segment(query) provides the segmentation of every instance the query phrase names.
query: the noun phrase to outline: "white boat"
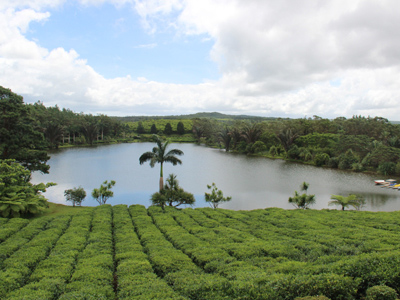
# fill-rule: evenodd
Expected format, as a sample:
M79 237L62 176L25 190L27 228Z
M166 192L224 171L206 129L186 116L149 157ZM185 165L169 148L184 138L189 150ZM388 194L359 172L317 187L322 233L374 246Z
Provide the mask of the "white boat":
M381 185L385 183L385 180L376 180L374 181L376 185Z

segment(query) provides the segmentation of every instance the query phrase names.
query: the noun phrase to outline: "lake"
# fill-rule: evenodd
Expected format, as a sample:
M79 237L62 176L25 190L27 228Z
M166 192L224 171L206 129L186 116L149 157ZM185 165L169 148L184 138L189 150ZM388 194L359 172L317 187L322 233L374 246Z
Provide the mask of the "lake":
M169 149L178 148L184 152L181 165L164 164L164 181L170 173L176 174L181 187L195 195L196 203L193 207L209 206L204 199L204 193L208 192L207 185L215 182L218 188L222 190L225 196L231 196L233 200L220 206L227 209L240 210L247 210L270 207L278 207L286 209L294 209L287 199L293 195L295 190L300 191L300 185L304 180L310 184L308 193L316 195L316 202L312 209L341 208L327 205L332 195L362 194L368 202L363 210L376 211L391 211L400 210L400 191L374 186L374 180L386 178L369 175L316 167L279 160L248 156L240 154L227 153L222 150L209 148L193 144L171 144ZM63 149L50 153L51 159L47 162L50 166L50 174L33 173L32 182L55 182L58 186L50 187L45 194L49 201L57 203L71 204L65 201L64 190L80 186L86 190L87 196L82 205L94 206L99 204L91 197L91 191L95 188L99 188L101 183L106 180L115 180L117 184L113 187L114 197L109 199L107 203L114 205L119 204L141 204L149 207L151 194L158 191L160 164L151 169L148 162L140 166L139 159L141 154L152 149L155 143L133 143L101 146Z

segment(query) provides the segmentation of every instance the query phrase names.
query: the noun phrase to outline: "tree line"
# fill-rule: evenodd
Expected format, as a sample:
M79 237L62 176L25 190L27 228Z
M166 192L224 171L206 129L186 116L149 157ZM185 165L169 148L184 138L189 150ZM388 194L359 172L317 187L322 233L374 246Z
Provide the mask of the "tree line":
M211 119L193 119L193 133L198 143L204 143L210 146L219 147L229 151L233 151L254 155L260 155L272 158L282 158L314 165L356 171L356 172L367 171L379 172L384 175L400 175L400 125L390 123L387 119L379 117L372 117L354 116L350 118L339 117L332 120L316 116L312 118L290 119L281 119L257 122L241 121L223 122Z

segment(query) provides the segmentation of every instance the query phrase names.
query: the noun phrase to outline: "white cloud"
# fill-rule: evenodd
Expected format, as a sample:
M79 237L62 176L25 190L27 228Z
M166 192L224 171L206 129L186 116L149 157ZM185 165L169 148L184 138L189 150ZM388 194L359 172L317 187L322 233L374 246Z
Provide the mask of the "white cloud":
M166 84L141 77L135 80L128 76L109 80L100 75L73 49L46 49L24 36L31 22L44 22L52 16L44 10L50 7L61 6L65 1L42 0L28 1L2 1L0 8L0 84L22 94L31 101L43 100L47 106L57 104L74 110L95 113L99 112L117 115L158 114L178 114L202 111L215 111L276 116L307 116L318 115L326 117L351 116L355 114L384 116L390 119L398 119L400 92L400 33L397 29L400 24L400 3L396 0L328 0L324 1L254 0L245 1L231 0L80 0L82 5L99 5L108 2L118 6L130 4L142 18L143 25L150 34L166 28L176 30L177 34L208 36L215 43L209 54L218 65L222 74L220 80L194 85ZM155 47L157 43L137 46L145 48Z

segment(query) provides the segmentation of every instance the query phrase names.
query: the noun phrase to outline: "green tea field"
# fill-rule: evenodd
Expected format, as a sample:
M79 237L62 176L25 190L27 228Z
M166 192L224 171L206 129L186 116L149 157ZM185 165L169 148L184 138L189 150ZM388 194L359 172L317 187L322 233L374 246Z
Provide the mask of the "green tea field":
M183 299L294 299L309 296L324 296L330 299L364 299L368 288L384 284L400 293L400 212L377 212L326 210L287 210L272 208L262 210L244 211L204 208L178 210L167 207L164 212L160 207L154 207L115 205L103 205L98 207L82 210L77 213L44 216L30 220L0 218L0 299L8 300L51 299Z

